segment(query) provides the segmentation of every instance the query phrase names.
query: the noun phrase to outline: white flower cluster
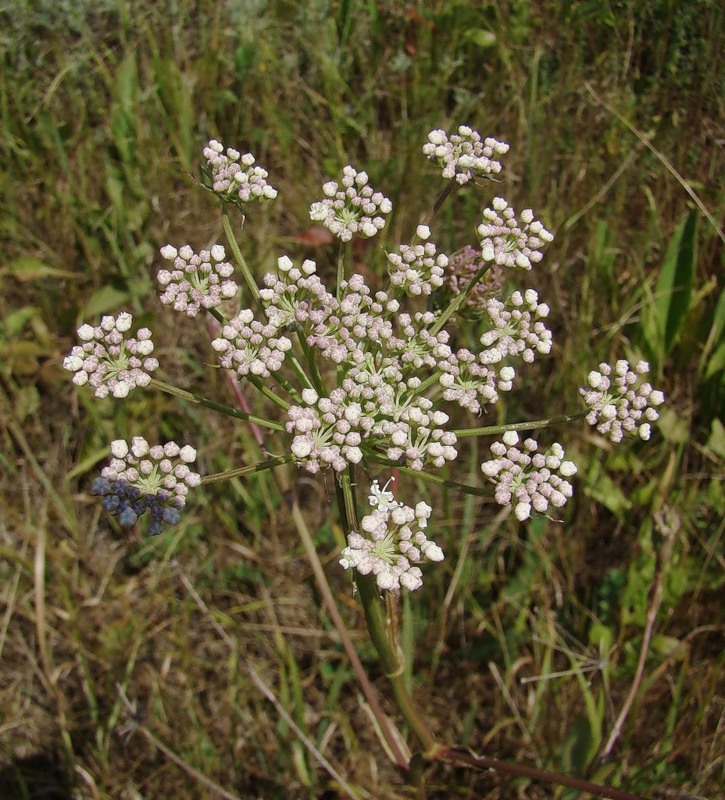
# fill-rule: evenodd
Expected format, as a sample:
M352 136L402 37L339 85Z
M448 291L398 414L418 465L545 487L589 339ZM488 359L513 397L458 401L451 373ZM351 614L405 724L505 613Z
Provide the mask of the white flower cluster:
M199 486L201 481L200 475L192 471L188 465L196 460L196 450L188 445L181 447L173 441L163 445L152 446L142 437L133 437L130 446L125 440L116 440L111 443L111 459L108 466L102 470L102 477L114 481L122 481L136 488L144 495L157 495L162 491L168 493L170 503L177 508L183 508L189 488Z
M350 241L355 233L369 239L385 226L385 216L391 212L393 203L381 193L374 191L368 183L368 176L366 172L357 172L351 165L344 166L342 182L329 181L323 185L324 200L313 203L310 208L310 218L320 223L332 233L343 241Z
M308 348L313 348L321 358L338 366L336 387L323 396L309 388L302 391L302 403L289 408L286 429L293 436L292 451L306 471L315 472L330 467L340 472L350 463L358 463L364 456L382 452L388 458L420 471L427 465L439 467L456 457L456 435L444 428L450 418L422 393L421 369L439 370L452 356L447 332L430 333L436 318L432 313L396 314L400 304L383 292L372 294L361 274L355 274L340 286L340 300L326 291L316 278L314 261L306 261L299 270L287 259L280 259L277 274L265 276L265 288L260 295L270 325L296 329Z
M492 207L484 210L482 224L478 226L477 233L481 243L481 250L484 261L493 262L500 266L530 270L534 264L543 258L542 248L553 240L553 234L546 230L541 222L535 220L531 209L524 210L521 214L521 224L516 218L514 210L504 198L498 197L492 201Z
M482 141L480 134L466 126L460 126L457 133L449 135L443 130L432 130L428 135L428 141L423 147L423 153L433 162L442 169L442 176L446 179L454 179L462 185L477 177L495 175L501 171L503 165L496 159L509 151L509 145L490 137Z
M508 365L501 367L498 373L485 363L486 351L476 354L466 349L461 349L439 364L441 372L439 383L444 388L443 396L445 400L454 402L476 415L481 413L482 407L497 402L499 391L510 391L515 374L514 368Z
M548 354L552 347L552 335L542 322L549 314L548 304L538 302L538 293L530 288L523 293L515 290L506 303L491 298L486 304L486 313L492 328L480 337L480 342L486 349L481 355L483 363L497 363L509 356L518 356L526 363L532 363L535 359L536 354Z
M268 175L267 171L255 163L255 157L250 153L243 154L230 147L224 153L224 147L219 141L211 139L203 151L203 155L206 160L206 171L212 183L212 190L224 199L239 204L268 201L276 198L278 193L267 181Z
M508 431L503 436L503 441L494 443L490 448L495 458L483 463L481 467L483 474L496 484L495 499L500 505L514 505L514 515L521 521L528 519L534 511L544 514L550 506L561 508L572 495L572 485L566 480L578 471L573 462L564 460L564 450L557 442L544 454L537 453L538 443L530 438L523 441L523 449L516 448L520 438L515 431Z
M157 274L157 279L163 290L160 294L160 301L191 317L196 317L200 310L218 307L226 299L234 297L238 291L238 286L234 281L229 279L234 270L232 264L225 261L226 255L224 247L220 245L213 246L210 251L203 250L197 255L190 246L185 245L178 250L169 244L159 250L164 259L173 262L173 269L160 269Z
M135 386L147 386L151 380L150 373L159 367L158 361L150 355L154 349L150 329L142 328L137 332L137 338L125 338L133 323L133 315L122 311L117 317L104 316L97 327L85 324L78 328L77 334L82 344L73 347L70 354L63 360L63 367L74 373L73 382L80 386L88 384L94 389L96 398L106 398L109 394L117 398L125 398Z
M613 367L606 363L601 363L598 371L590 372L587 379L589 386L579 388L585 403L590 410L586 418L589 424L596 427L597 431L615 443L619 442L626 436L637 436L644 440L649 440L651 433L650 423L656 421L659 415L655 407L661 405L665 399L664 394L642 379L649 371L649 364L641 359L631 370L628 360L618 360Z
M448 264L448 257L441 253L436 256L436 247L434 243L427 241L431 233L427 226L419 225L416 234L425 241L421 244L407 245L401 245L397 253L389 253L387 257L389 264L388 269L391 285L412 296L429 295L443 285L445 268Z
M271 324L266 325L254 319L254 312L249 309L243 309L221 329L220 336L212 341L212 348L219 353L222 366L243 376L249 375L264 378L281 369L286 353L292 346L290 339L285 336L277 336L277 327Z
M432 509L425 502L419 502L414 509L395 500L392 492L387 490L387 485L381 489L375 480L372 485L369 500L372 511L361 520L359 532L353 531L348 536L348 545L341 553L340 564L346 569L355 569L363 575L374 574L378 589L398 594L401 587L414 591L422 586L422 572L417 565L424 559L436 562L444 560L444 554L440 547L426 537L425 531Z

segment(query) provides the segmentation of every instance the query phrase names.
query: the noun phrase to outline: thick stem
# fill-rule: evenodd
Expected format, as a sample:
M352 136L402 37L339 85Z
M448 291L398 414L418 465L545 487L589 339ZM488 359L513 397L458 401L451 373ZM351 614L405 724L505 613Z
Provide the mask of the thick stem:
M404 684L404 668L398 645L391 640L390 626L387 619L374 576L356 574L356 583L365 615L368 631L379 657L384 671L391 684L396 702L401 713L412 731L421 744L426 756L435 752L441 747L432 735L426 722L419 713L410 694ZM341 509L344 513L345 529L349 531L358 527L355 501L350 471L343 473L340 480Z
M317 585L355 673L362 690L388 746L398 766L403 769L407 769L407 759L403 753L382 709L374 689L369 680L353 644L345 624L340 615L313 541L296 499L292 506L292 515L309 562L312 568Z

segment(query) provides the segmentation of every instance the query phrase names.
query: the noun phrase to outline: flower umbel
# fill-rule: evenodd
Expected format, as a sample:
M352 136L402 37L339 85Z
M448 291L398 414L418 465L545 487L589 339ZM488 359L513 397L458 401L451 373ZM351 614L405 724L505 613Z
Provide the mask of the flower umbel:
M254 202L262 202L276 198L278 193L267 181L268 172L260 166L255 164L255 157L250 153L242 154L230 147L224 153L224 146L216 140L211 140L202 152L206 162L205 171L209 178L212 190L223 199L238 205L248 204Z
M165 525L173 525L179 521L179 510L185 505L188 489L199 485L201 481L199 474L192 471L188 465L196 459L196 450L188 445L181 447L174 442L152 446L142 437L134 437L130 445L125 440L116 440L111 443L111 461L92 485L92 493L104 496L102 503L107 511L118 515L121 527L132 527L143 513L148 510L152 517L148 531L152 536L160 533Z
M360 532L354 531L348 535L348 545L341 553L340 564L346 569L354 568L363 575L372 573L380 590L387 590L397 594L401 587L414 591L422 586L422 572L417 565L424 559L430 561L441 561L445 558L442 550L426 536L425 531L432 509L425 502L420 502L413 508L396 501L386 485L381 490L378 483L374 480L368 502L373 510L360 521Z
M544 454L537 453L538 443L530 438L523 441L523 449L516 448L520 438L515 431L507 431L503 437L503 441L494 443L490 449L496 458L483 463L481 467L484 474L496 484L495 499L500 505L514 505L514 515L521 521L528 519L533 511L544 514L550 505L556 508L562 507L572 495L572 486L566 479L575 474L577 469L573 462L564 460L564 450L557 442Z
M448 264L448 257L441 253L436 255L436 247L434 243L425 241L421 244L407 245L401 245L396 253L389 253L387 257L389 263L388 270L390 277L391 285L412 296L423 295L429 295L443 285L444 275L444 269ZM424 241L430 234L429 229L421 224L418 228L418 234Z
M358 172L349 165L343 168L343 177L340 183L329 181L323 185L324 200L313 203L310 208L310 219L319 222L342 241L350 241L354 233L369 239L385 226L385 216L391 212L393 203L381 193L374 191L368 182L367 172Z
M552 346L552 335L542 322L549 314L548 304L538 302L538 293L530 288L523 293L515 290L506 303L491 298L486 304L486 314L493 328L481 336L480 342L487 349L480 355L484 363L497 363L504 358L512 356L520 357L525 363L533 363L537 354L549 354Z
M553 240L553 234L546 230L541 222L534 220L532 209L526 209L520 214L521 223L516 219L514 210L503 197L495 197L491 207L484 210L482 224L478 226L477 233L480 240L483 260L505 267L516 268L528 270L543 257L542 248Z
M231 263L225 261L226 254L223 245L214 245L210 251L202 250L196 255L190 246L186 245L178 250L170 245L165 245L160 251L163 258L173 263L173 270L162 269L157 272L157 279L163 290L160 295L160 301L193 318L200 310L218 307L223 300L234 297L238 291L238 286L234 281L229 279L234 269Z
M150 357L154 347L149 329L141 328L137 333L137 338L125 338L125 333L131 328L133 321L132 315L122 311L117 317L103 316L99 326L85 324L78 328L77 334L82 344L73 347L70 354L63 360L63 368L75 373L72 381L81 387L87 383L95 390L96 397L105 398L110 394L117 398L126 397L133 388L147 386L151 380L150 373L159 367L157 358Z
M653 389L649 383L642 380L649 371L649 364L641 359L631 370L628 360L618 360L613 369L608 363L601 363L598 371L590 372L587 379L589 385L579 390L590 410L586 418L589 424L596 427L597 431L615 443L619 442L626 436L638 436L644 440L649 440L651 433L650 423L656 421L660 415L654 407L663 404L665 397L661 391Z
M449 136L444 130L433 130L428 135L428 141L423 147L423 153L433 162L442 169L442 176L446 179L455 179L461 185L465 184L476 177L494 175L500 173L502 167L497 157L505 154L509 149L509 145L490 137L482 141L480 134L467 126L460 126L457 132Z
M222 328L220 336L212 341L212 347L219 353L222 366L226 369L235 371L242 376L251 375L264 378L277 371L282 367L286 352L292 348L291 340L284 336L277 336L277 328L271 324L264 324L254 319L254 312L249 309L243 309Z

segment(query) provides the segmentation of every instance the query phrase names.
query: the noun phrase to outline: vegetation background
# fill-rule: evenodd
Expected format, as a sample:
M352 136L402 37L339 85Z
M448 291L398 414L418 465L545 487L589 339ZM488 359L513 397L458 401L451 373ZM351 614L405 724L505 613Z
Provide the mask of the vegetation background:
M387 244L405 239L441 189L441 179L420 153L428 130L465 123L511 143L502 190L516 208L531 206L557 237L540 266L526 278L552 306L556 350L496 412L502 422L578 410L577 387L598 361L644 355L669 401L652 441L611 449L583 425L553 432L580 466L575 497L561 523L543 519L521 526L492 503L436 495L437 534L448 560L427 574L424 590L403 603L403 636L415 696L441 738L486 754L587 777L653 798L714 797L725 783L723 406L725 301L722 284L723 145L723 5L713 0L364 1L346 0L18 0L0 3L0 600L0 798L306 798L343 796L277 710L282 707L364 798L409 797L385 756L290 523L284 489L299 489L337 596L382 697L387 693L346 575L335 565L342 534L328 514L332 478L312 480L293 473L211 485L195 494L180 525L155 540L122 532L87 491L114 438L135 436L198 443L204 473L253 461L256 445L244 425L141 390L122 402L98 401L74 387L60 365L81 323L124 306L154 330L164 380L233 400L215 370L206 332L161 308L153 288L159 247L168 242L202 247L222 237L214 201L189 178L209 137L254 153L281 192L277 203L250 213L244 231L245 254L261 275L283 251L331 267L335 250L310 233L307 209L324 181L352 162L395 202ZM495 774L440 769L428 778L431 798L573 798L574 793ZM493 196L485 188L458 193L436 221L434 236L446 253L472 241L480 210ZM476 482L488 442L462 454L451 476ZM634 702L609 759L599 758L632 686ZM358 267L379 275L383 259L378 246L357 250ZM263 695L245 666L250 663L273 690L278 708Z

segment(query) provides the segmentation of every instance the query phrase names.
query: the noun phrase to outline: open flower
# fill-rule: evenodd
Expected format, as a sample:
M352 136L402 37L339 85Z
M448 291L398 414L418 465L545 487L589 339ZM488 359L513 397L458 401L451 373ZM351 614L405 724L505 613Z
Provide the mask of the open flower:
M441 562L444 558L443 550L426 536L425 532L432 509L425 502L420 502L413 508L396 501L386 485L381 489L375 480L372 485L369 500L372 511L360 521L360 531L353 531L348 536L348 545L341 553L340 564L346 569L354 568L363 575L373 574L379 589L398 593L401 587L414 591L422 586L422 572L417 564L424 560Z
M110 394L117 398L126 397L133 388L147 386L151 379L150 373L159 367L157 359L150 356L154 349L150 329L142 328L137 332L137 338L124 338L133 323L132 315L123 311L117 317L103 316L99 326L94 327L87 324L82 325L76 332L82 344L73 347L70 354L63 361L63 368L74 373L73 382L80 386L88 384L94 389L96 397L105 398Z

